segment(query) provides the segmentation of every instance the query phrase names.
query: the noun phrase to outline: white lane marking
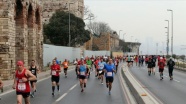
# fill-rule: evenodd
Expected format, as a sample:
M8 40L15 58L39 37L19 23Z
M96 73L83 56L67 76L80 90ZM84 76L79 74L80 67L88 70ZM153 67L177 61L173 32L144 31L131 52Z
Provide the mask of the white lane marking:
M5 95L14 91L16 90L10 90L1 94L0 95L1 96Z
M76 87L78 85L76 84L68 90L70 90L70 91Z
M62 99L68 94L66 93L63 94L63 95L56 100L56 102L58 102Z
M174 81L179 82L180 82L180 81L173 79Z

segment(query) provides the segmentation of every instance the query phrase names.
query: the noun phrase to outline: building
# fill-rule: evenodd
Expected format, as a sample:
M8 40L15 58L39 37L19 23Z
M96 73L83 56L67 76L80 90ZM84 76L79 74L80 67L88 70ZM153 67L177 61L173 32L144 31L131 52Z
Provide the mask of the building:
M103 33L99 36L91 36L91 39L87 42L85 43L85 47L87 50L91 50L95 48L96 45L98 48L98 50L103 50L112 51L119 50L119 36L117 34Z
M126 52L125 53L125 54L130 55L139 55L140 53L139 52L139 48L141 44L142 43L136 42L126 42L127 46L129 50Z
M31 60L36 60L41 69L43 65L43 49L42 20L42 5L40 1L38 0L0 0L0 78L3 79L10 79L14 76L12 74L15 70L16 66L16 62L19 60L23 60L26 68L30 64Z
M50 18L51 18L54 13L58 10L62 10L67 12L69 11L75 15L76 16L83 19L84 15L84 0L42 0L43 4L43 23L48 23Z

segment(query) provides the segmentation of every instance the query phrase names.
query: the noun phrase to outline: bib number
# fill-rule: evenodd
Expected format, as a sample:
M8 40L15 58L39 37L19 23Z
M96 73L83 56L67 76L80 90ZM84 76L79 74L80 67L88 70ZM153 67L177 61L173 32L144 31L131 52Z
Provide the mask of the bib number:
M100 66L99 64L99 69L103 69L104 67L105 66L101 64Z
M56 71L52 71L52 75L56 75Z
M85 75L85 72L80 72L80 75Z
M99 71L100 75L102 72L103 71Z
M23 91L27 90L26 89L26 84L24 83L18 83L18 90Z
M112 76L112 72L107 72L107 76Z

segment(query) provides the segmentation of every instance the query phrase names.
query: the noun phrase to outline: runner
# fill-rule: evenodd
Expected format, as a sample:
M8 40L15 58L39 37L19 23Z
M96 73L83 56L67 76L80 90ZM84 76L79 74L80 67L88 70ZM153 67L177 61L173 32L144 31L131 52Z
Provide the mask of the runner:
M92 60L91 61L89 57L87 58L86 63L88 67L91 70L92 69L91 66L92 66ZM88 74L88 79L90 77L90 73ZM90 71L89 72L90 72Z
M114 80L114 73L112 72L115 72L114 67L112 60L113 59L109 59L109 63L104 65L104 69L106 80L106 85L108 89L109 87L109 93L108 91L109 95L111 94L112 84Z
M95 76L96 78L99 74L98 73L98 64L100 60L100 57L98 56L94 63L95 67Z
M86 87L85 82L86 84L86 76L87 76L89 72L88 69L87 71L88 67L85 63L84 65L84 60L81 60L80 65L78 65L78 73L79 77L80 85L82 89L81 92L84 92L84 87Z
M119 61L116 57L114 61L114 62L116 69L116 73L117 73Z
M55 57L54 60L56 60L56 64L60 65L60 63L57 59L57 57Z
M62 64L64 68L65 78L67 78L67 74L68 66L69 65L67 59L65 59L65 60Z
M105 64L106 64L103 60L102 58L101 60L98 64L99 72L99 79L101 79L101 84L103 84L103 77L104 73L103 69Z
M29 69L34 76L35 74L36 78L37 78L37 72L38 74L40 70L38 68L35 64L35 60L32 60L31 65ZM37 79L36 80L32 81L30 81L32 89L32 91L30 95L32 96L30 97L34 97L34 92L36 92L36 85Z
M24 69L24 65L22 61L18 61L17 64L17 69L15 75L14 82L12 88L15 89L16 89L17 100L17 104L22 104L22 100L24 97L25 104L30 104L30 88L29 81L33 81L37 79L36 78L30 71L25 68Z
M162 57L160 57L160 59L158 63L160 76L160 80L164 79L163 78L163 73L165 65L165 63Z
M170 80L173 80L173 71L175 64L175 63L172 58L172 56L167 63L167 65L168 67Z
M56 85L59 93L60 91L59 86L60 74L59 73L61 72L61 68L60 65L57 64L55 59L54 61L53 59L53 65L51 65L51 74L52 88L52 95L54 96L55 95L54 90L55 92L55 87Z
M78 62L79 62L77 58L76 59L74 62L76 75L78 79Z
M0 89L2 93L3 91L3 83L1 79L0 80ZM1 97L0 95L0 99L1 101Z
M151 56L149 56L147 64L148 70L148 75L150 76L152 72L153 68L153 64Z
M152 56L152 74L156 75L155 74L155 72L156 60L155 56Z
M128 55L126 59L127 61L127 66L130 67L131 59L130 55L129 57Z

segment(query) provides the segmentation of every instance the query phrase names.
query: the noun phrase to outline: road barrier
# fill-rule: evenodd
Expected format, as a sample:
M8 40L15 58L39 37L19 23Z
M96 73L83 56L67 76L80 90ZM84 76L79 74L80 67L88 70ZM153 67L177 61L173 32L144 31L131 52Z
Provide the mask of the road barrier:
M122 68L122 74L125 80L129 87L129 89L130 89L138 104L160 104L160 100L159 103L156 98L155 100L154 96L153 98L151 94L148 94L150 93L146 91L144 86L140 85L140 84L132 75L128 70L127 66L123 67Z

